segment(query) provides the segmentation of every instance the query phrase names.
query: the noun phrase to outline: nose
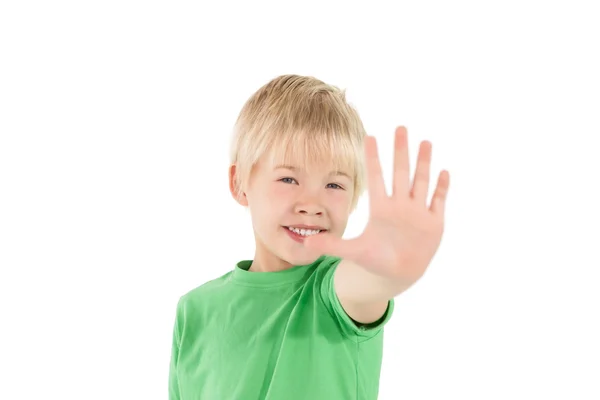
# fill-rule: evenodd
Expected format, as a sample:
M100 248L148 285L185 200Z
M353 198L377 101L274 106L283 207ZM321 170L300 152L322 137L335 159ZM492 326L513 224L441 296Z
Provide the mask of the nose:
M301 201L296 204L295 209L296 213L308 216L322 216L324 212L324 208L320 204L320 203L315 200L304 200L306 201Z
M312 206L299 206L296 211L297 213L305 215L316 216L322 216L323 214L323 210L322 212L319 208Z

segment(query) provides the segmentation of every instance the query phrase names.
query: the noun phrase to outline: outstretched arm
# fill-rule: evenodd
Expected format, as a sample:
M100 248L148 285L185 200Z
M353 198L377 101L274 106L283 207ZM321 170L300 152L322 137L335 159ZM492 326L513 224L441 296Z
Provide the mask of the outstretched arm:
M439 247L444 229L444 213L449 184L449 173L444 170L440 173L430 206L427 205L431 157L431 142L421 142L412 188L410 184L407 135L405 127L397 127L395 142L393 189L392 197L387 195L382 175L375 138L370 136L366 138L365 149L368 172L368 189L370 205L370 217L364 232L358 238L346 240L325 234L307 238L304 245L318 250L322 254L327 254L343 258L334 275L335 291L344 309L351 318L360 323L371 323L382 317L390 300L410 287L424 274Z

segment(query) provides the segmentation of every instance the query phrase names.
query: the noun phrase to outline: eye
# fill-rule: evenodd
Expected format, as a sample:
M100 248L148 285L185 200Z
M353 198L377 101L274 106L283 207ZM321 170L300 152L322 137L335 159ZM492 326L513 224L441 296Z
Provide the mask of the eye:
M295 182L297 183L297 181L293 178L287 177L285 177L279 180L285 183L292 184Z
M335 183L330 183L326 186L329 187L331 185L335 186L332 188L334 189L343 189L341 190L345 189L339 185Z

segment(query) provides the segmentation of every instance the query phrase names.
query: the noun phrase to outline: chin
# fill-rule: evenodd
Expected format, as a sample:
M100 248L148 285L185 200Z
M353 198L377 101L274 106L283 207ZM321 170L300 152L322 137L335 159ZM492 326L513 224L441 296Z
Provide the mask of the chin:
M273 247L271 247L279 257L281 259L293 266L306 265L314 263L322 254L306 249L302 243L291 238L290 238L286 228L281 228L284 230L283 237L273 243Z
M321 256L317 254L309 254L308 252L304 252L304 254L299 254L296 252L292 252L287 254L287 258L286 256L285 259L288 263L295 266L312 264L314 262Z

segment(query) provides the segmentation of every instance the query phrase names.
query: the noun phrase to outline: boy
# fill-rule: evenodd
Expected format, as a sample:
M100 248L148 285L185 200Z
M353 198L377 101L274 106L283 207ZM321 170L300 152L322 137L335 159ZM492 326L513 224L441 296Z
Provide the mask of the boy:
M440 244L443 228L443 213L449 182L449 174L442 170L430 207L426 207L431 151L431 143L421 142L413 186L409 188L409 166L406 131L402 126L396 130L393 195L386 195L374 138L366 135L358 114L346 101L344 92L312 77L286 75L276 78L259 89L245 104L236 122L229 175L230 189L235 200L250 211L256 244L254 260L239 261L230 272L187 293L179 299L174 330L169 385L169 399L236 400L373 400L377 399L382 356L383 328L392 315L395 298L422 276ZM364 233L356 239L341 240L349 217L367 183L371 216Z

